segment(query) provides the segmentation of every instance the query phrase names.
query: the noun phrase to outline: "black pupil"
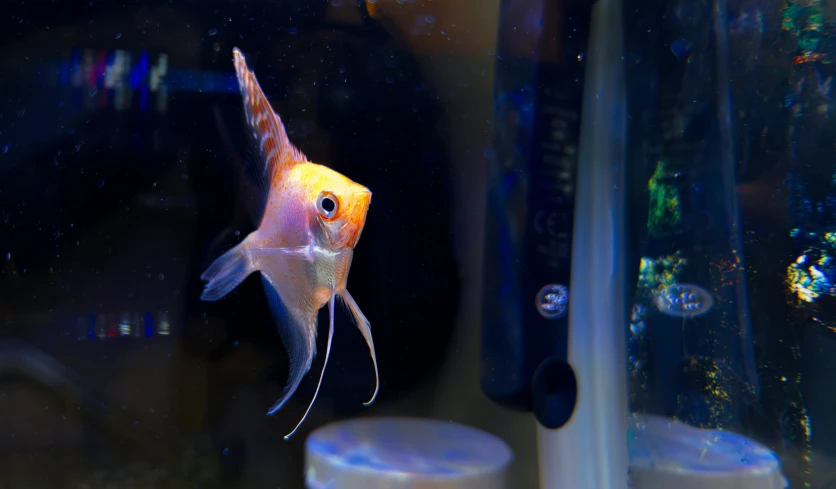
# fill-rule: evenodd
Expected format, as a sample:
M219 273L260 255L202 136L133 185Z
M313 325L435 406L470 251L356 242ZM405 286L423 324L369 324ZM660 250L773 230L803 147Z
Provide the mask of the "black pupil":
M332 199L328 198L323 198L321 204L322 208L328 213L329 213L333 212L336 206L335 202Z

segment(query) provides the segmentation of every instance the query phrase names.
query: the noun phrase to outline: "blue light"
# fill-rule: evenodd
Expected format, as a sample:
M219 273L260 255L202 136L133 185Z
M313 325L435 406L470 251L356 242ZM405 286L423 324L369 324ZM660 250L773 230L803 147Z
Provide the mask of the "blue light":
M144 314L145 338L149 338L153 336L153 320L152 315L149 311Z

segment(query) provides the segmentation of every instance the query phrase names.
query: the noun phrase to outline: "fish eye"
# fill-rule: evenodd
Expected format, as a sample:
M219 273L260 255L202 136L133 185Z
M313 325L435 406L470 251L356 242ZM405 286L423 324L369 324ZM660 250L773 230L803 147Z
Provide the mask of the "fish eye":
M322 192L317 200L317 212L325 219L330 219L334 218L338 210L338 199L331 192Z

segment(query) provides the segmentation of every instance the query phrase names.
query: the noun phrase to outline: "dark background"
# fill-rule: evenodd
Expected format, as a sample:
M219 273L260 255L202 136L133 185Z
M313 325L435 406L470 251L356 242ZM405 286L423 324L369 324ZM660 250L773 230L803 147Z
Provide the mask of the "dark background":
M449 18L441 35L444 14L414 3L380 2L374 19L364 5L348 2L109 2L88 1L6 2L0 9L0 284L0 351L6 367L0 374L0 480L61 486L150 479L163 486L302 487L304 436L328 421L361 415L424 414L440 395L425 387L452 382L441 370L465 306L479 291L463 292L462 275L472 284L482 236L471 234L481 205L480 149L489 133L479 125L468 142L460 142L465 126L487 121L485 104L473 111L472 99L490 93L490 59L483 33ZM364 341L346 315L338 312L333 351L320 396L305 424L289 442L281 440L303 413L316 385L310 375L286 407L270 418L264 414L279 395L287 376L286 356L255 275L218 303L200 302L200 273L219 255L253 230L243 204L238 163L245 150L240 99L233 75L230 50L240 46L296 145L313 161L325 164L373 190L374 198L348 283L350 290L372 324L381 377L381 392L373 408L362 407L374 387L374 374ZM151 90L146 77L133 87L126 75L131 105L117 107L116 95L95 72L117 49L131 54L134 64L146 53L150 68L164 52L168 61L165 92ZM123 315L142 330L138 338L117 333ZM158 334L163 312L170 322L170 335ZM153 333L145 338L144 314L151 313ZM84 71L86 50L93 56L93 74ZM439 70L439 63L458 64L458 70ZM318 373L323 361L320 354L311 370Z

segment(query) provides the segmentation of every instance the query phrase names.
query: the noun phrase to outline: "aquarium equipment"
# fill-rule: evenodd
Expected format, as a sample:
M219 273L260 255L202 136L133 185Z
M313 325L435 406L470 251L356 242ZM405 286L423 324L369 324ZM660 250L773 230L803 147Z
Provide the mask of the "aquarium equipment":
M585 62L589 24L590 4L585 2L559 7L557 2L537 0L502 1L498 36L492 146L486 150L487 188L484 259L485 266L483 298L480 378L483 391L494 401L516 410L533 411L540 422L552 427L559 427L571 413L571 409L554 411L531 380L534 372L552 357L565 359L572 287L570 276L575 200L575 174L577 170ZM554 43L556 35L566 42Z
M482 379L484 391L495 401L515 408L532 410L538 423L540 486L544 489L571 488L606 489L670 487L671 480L695 489L727 485L783 489L788 483L772 450L737 433L745 401L759 391L743 268L741 229L736 202L729 85L728 5L720 0L698 7L670 1L644 2L598 0L584 18L589 23L569 36L548 34L548 19L554 15L560 22L579 21L575 11L548 1L502 5L498 51L521 42L512 38L525 13L542 14L545 27L536 31L535 62L508 55L497 61L495 146L488 163L489 176ZM574 174L551 171L543 147L567 151L565 139L536 131L548 114L552 128L565 127L546 94L559 92L561 78L549 78L544 53L556 48L564 57L588 30L588 47L576 55L574 96L583 101L572 151ZM559 234L540 224L542 206L549 201L569 214L572 225L562 236L572 244L561 254L555 252ZM699 54L679 68L676 59L699 44ZM564 188L573 188L572 199L565 199ZM571 274L560 266L571 262Z

